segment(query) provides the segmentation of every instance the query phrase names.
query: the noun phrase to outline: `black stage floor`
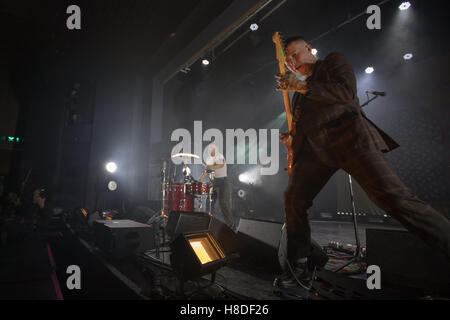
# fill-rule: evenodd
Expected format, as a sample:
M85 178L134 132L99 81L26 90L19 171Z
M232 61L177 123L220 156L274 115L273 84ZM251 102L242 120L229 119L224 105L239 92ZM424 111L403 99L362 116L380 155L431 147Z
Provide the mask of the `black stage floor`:
M52 234L44 238L27 234L14 237L0 248L0 299L109 299L158 299L173 300L181 299L206 300L210 299L221 300L281 300L304 299L316 300L393 299L426 299L426 292L409 288L394 288L385 287L381 290L367 290L365 273L351 275L334 273L327 267L317 271L313 289L308 293L303 290L281 290L274 288L272 284L275 275L280 272L277 265L276 248L270 248L258 241L252 244L253 256L243 256L230 261L217 272L214 285L210 283L209 276L185 283L184 293L180 293L177 279L170 270L169 249L162 247L160 255L157 259L154 249L138 256L119 259L112 258L95 246L91 233L77 231L60 219L55 219ZM353 226L351 222L311 221L312 237L322 246L328 245L330 241L354 244ZM66 270L69 265L78 265L82 271L82 290L68 290L65 283L68 276ZM359 232L362 245L365 244L365 228L392 229L403 229L398 226L366 224L359 224ZM232 241L248 241L249 237L229 230L225 232ZM253 250L261 244L261 250Z

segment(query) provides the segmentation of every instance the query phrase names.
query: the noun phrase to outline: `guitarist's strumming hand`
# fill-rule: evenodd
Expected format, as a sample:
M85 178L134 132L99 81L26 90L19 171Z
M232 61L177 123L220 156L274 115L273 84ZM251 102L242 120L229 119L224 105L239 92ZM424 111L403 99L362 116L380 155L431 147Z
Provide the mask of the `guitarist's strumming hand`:
M303 81L298 78L295 74L289 71L284 74L281 74L275 75L275 77L278 83L278 87L275 89L278 91L296 91L305 94L308 92L307 84L306 81Z
M288 145L291 145L292 141L292 135L289 133L281 133L280 136L280 142L284 143Z

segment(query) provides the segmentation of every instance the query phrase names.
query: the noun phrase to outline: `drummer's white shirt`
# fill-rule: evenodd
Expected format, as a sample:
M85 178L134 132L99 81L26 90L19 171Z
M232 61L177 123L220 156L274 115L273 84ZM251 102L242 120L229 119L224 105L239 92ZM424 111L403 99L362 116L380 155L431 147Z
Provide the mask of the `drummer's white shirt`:
M210 155L206 160L206 165L226 164L221 168L217 169L215 169L214 177L217 178L222 178L227 176L227 167L226 162L224 157L221 153L217 152L216 152L214 157Z

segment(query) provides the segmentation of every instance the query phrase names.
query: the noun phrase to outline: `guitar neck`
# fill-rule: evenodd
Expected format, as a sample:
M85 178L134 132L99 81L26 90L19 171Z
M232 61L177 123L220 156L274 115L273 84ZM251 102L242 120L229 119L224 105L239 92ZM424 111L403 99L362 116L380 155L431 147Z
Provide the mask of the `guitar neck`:
M286 115L289 133L292 129L292 117L290 101L289 95L288 91L282 91L283 93L283 97ZM285 74L286 72L285 66L283 62L280 61L279 64L279 69L281 74Z

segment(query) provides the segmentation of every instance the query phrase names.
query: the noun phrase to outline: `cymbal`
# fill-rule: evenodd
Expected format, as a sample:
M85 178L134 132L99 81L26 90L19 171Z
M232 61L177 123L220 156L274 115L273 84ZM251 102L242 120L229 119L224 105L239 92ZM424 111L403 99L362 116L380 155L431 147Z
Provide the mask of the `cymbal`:
M175 154L171 156L172 158L179 157L187 157L187 158L189 157L197 159L201 158L200 157L194 154L184 153L178 153L176 154Z
M200 159L200 157L194 154L184 153L178 153L171 156L173 158L179 157L180 158L191 158ZM203 160L201 164L205 167L208 166L203 162Z

